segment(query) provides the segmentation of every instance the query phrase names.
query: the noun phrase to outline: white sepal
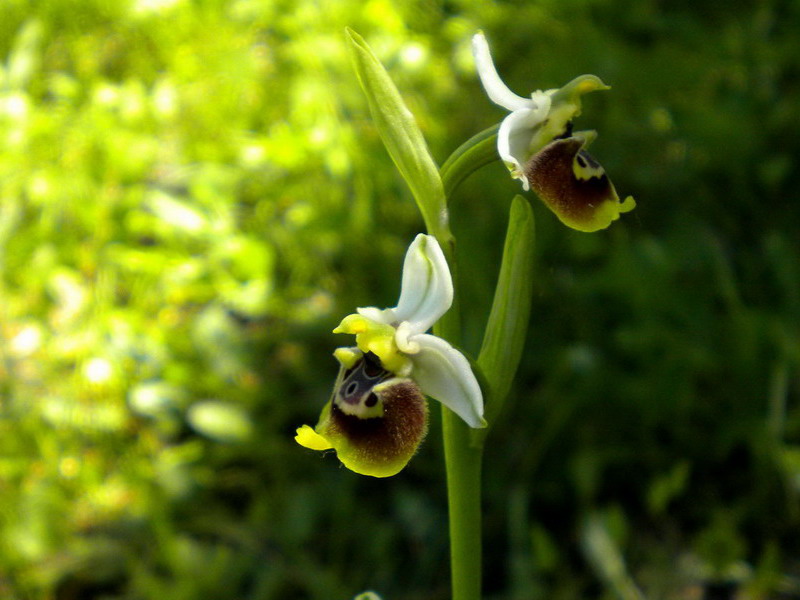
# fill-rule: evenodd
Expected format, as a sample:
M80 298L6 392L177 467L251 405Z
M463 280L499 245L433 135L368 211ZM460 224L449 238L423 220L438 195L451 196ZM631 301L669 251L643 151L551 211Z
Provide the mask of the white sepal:
M483 417L483 396L477 380L466 357L444 340L433 335L421 334L414 337L414 342L419 345L419 351L409 356L413 365L412 376L424 393L441 402L455 413L473 428L485 427L486 423Z
M396 308L392 309L395 322L390 324L396 326L404 321L409 323L410 335L427 331L451 306L453 298L453 286L449 268L443 253L435 237L419 233L409 248L404 261L400 297Z
M535 103L530 99L516 95L508 88L500 78L495 68L485 36L479 32L472 37L472 49L477 71L487 95L493 102L510 111L526 108L536 108Z
M521 180L524 189L528 191L528 183L524 175L523 166L528 160L530 142L535 130L546 117L549 108L549 104L536 109L524 109L515 111L508 115L502 122L498 132L497 142L498 146L498 153L511 172L513 177Z

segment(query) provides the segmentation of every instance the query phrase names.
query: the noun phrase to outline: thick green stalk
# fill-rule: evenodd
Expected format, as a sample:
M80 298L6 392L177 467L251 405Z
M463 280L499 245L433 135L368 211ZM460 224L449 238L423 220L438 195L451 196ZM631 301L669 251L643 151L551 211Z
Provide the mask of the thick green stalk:
M482 553L481 506L481 479L482 445L472 445L471 428L447 407L442 406L442 417L448 499L452 594L452 600L481 600ZM435 334L455 344L459 344L460 332L460 314L457 294L452 306L434 327ZM455 283L457 277L452 240L440 240Z
M456 415L443 405L442 415L448 494L452 595L453 600L481 600L482 553L481 508L481 483L482 447L471 446L471 429Z
M442 422L447 486L451 564L452 600L480 600L482 589L482 548L481 473L483 448L482 437L476 436L468 425L447 407L442 406ZM496 159L496 125L481 132L460 146L445 163L440 170L447 202L455 190L469 175L483 166ZM455 345L459 345L461 336L459 299L456 293L451 309L434 325L434 333ZM457 290L457 267L454 250L454 239L437 236L451 270L454 284Z
M477 134L458 147L441 167L440 172L445 194L449 202L455 189L471 174L486 165L498 159L497 150L497 132L500 125L494 125Z

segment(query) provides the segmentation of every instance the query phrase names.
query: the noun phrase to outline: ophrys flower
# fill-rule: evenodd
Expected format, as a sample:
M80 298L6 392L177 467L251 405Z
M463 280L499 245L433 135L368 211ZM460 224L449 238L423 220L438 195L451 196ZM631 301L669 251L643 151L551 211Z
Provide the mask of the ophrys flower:
M528 97L518 96L505 85L497 73L484 34L478 33L473 38L473 52L479 77L490 99L510 112L503 120L498 131L497 143L498 153L513 177L520 180L525 190L533 189L562 222L575 229L590 232L605 228L622 214L635 208L635 200L629 196L622 202L601 165L585 149L596 137L596 131L572 131L572 120L581 113L581 95L593 91L610 89L595 75L581 75L561 88L534 92Z
M435 237L419 234L409 248L404 261L400 298L395 309L359 308L356 313L345 317L334 332L356 335L356 347L339 348L333 353L342 366L330 401L324 408L320 420L314 429L306 425L298 429L296 439L301 445L318 450L334 449L345 466L358 473L381 477L395 474L407 464L427 431L427 406L423 396L427 395L446 405L472 427L484 427L482 392L468 360L445 340L425 332L451 307L453 296L452 278L442 251Z

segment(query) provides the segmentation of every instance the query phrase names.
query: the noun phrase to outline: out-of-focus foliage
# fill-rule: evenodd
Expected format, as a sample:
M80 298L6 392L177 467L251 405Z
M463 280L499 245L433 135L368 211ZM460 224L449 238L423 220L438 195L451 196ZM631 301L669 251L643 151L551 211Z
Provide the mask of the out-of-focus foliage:
M593 148L622 194L634 194L640 206L606 232L590 235L568 231L535 202L539 263L530 335L507 417L488 438L485 512L487 597L516 599L609 597L640 592L649 598L695 598L700 588L739 590L749 598L800 597L800 206L796 186L800 148L800 6L795 2L544 1L535 3L233 0L5 1L0 26L0 597L15 599L167 598L332 599L373 588L392 600L448 597L444 486L437 428L407 471L387 481L361 478L293 444L292 429L317 414L335 374L333 326L356 305L388 305L396 297L403 250L422 225L412 199L382 148L347 56L342 29L348 24L364 36L396 80L440 164L459 143L504 116L484 96L470 65L469 37L484 28L504 78L518 92L559 86L581 72L596 73L614 89L588 99L578 126L601 132ZM467 181L453 200L468 351L476 351L491 299L509 204L518 187L496 163Z

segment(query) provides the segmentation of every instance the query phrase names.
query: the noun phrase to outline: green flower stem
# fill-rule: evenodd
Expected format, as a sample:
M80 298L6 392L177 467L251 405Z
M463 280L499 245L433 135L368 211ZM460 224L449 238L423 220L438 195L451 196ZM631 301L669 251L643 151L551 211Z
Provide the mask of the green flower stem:
M388 152L410 189L417 203L429 234L436 237L445 255L455 284L457 276L453 237L449 227L448 200L460 184L473 172L496 159L497 125L484 130L457 148L439 171L421 132L388 73L362 37L348 28L346 32L347 43L358 79L366 96L374 122ZM481 511L481 471L484 434L472 429L456 414L442 405L443 432L448 496L453 600L480 600L482 568ZM518 197L514 202L498 286L478 365L485 371L484 396L504 397L519 361L529 311L533 224L533 219L526 201ZM459 304L457 294L450 309L433 328L435 334L458 347L461 335ZM489 410L499 409L499 401L489 405Z
M445 255L455 281L457 277L454 256L454 240L449 228L447 196L440 172L437 168L422 134L389 75L362 37L347 28L346 38L358 79L367 98L374 122L388 152L415 197L429 234L436 237ZM449 409L443 407L443 427L449 506L453 600L481 600L481 540L480 485L481 451L479 446L471 446L471 429ZM446 171L450 176L450 192L470 173L489 161L487 148L495 145L485 143L495 133L488 131L458 148ZM451 308L434 327L435 334L457 345L460 337L460 319L457 297Z
M458 147L450 156L440 170L445 193L448 201L457 187L472 173L482 167L498 159L496 146L499 123L480 132Z
M448 501L452 594L452 600L481 600L482 552L481 509L481 482L482 444L474 445L472 439L472 429L460 418L446 407L442 406L443 433ZM460 311L457 293L451 308L434 326L435 334L457 345L460 339ZM455 286L458 276L454 252L454 242L452 237L439 241L449 265Z
M482 553L481 506L481 486L482 446L471 446L472 430L456 414L442 406L442 416L448 495L452 593L453 600L481 600Z
M517 195L512 202L502 261L495 296L478 362L488 385L483 391L488 400L486 416L491 426L495 421L509 389L521 357L528 323L533 285L534 243L534 217L529 202ZM481 596L482 543L481 518L481 474L483 443L487 430L473 430L444 405L442 415L448 495L453 600L479 600ZM451 309L435 326L435 333L457 345L460 337L460 314L457 296ZM441 244L455 280L457 275L453 238Z

